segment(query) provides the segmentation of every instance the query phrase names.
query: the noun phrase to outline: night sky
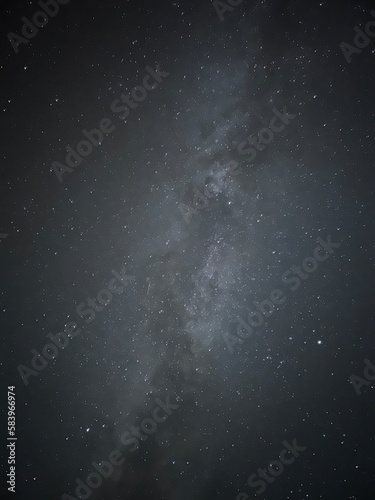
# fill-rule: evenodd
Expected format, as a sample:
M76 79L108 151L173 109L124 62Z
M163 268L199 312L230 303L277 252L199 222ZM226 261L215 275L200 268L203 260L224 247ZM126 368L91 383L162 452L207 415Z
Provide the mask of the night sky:
M37 1L3 0L0 69L2 134L0 199L1 305L1 487L9 497L24 500L290 500L374 500L375 388L374 119L375 6L373 2L272 0L68 1L48 1L44 11ZM16 386L16 493L8 492L7 397L8 386Z

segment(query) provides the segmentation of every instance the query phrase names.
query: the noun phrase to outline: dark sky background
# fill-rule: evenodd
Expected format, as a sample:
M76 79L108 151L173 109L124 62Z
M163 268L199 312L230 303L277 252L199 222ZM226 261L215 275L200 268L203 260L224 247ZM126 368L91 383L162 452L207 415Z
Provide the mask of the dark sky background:
M17 499L59 500L64 493L75 497L76 478L86 479L93 470L91 463L106 460L117 447L127 460L90 496L94 500L235 500L240 491L263 500L372 500L374 496L374 383L357 395L349 379L352 374L363 376L365 357L375 364L374 277L374 78L375 36L348 65L339 43L353 43L355 25L362 27L371 19L372 2L264 0L245 0L220 20L211 1L70 1L16 54L6 36L10 32L21 33L23 15L30 19L39 8L37 1L3 1L0 73L2 131L0 201L1 206L0 245L2 273L1 296L1 406L5 411L7 385L16 385L17 419ZM65 163L65 147L83 140L82 129L95 129L103 118L110 118L116 128L60 183L51 166L54 161ZM244 318L277 287L285 291L287 300L231 354L224 337L235 333L237 317ZM30 376L26 387L16 367L31 366L32 348L38 351L71 320L82 330L37 376ZM122 433L151 415L157 398L169 398L180 405L133 454L119 441ZM286 439L307 448L260 496L246 484L248 476L277 458ZM294 293L280 281L284 272L313 254L318 238L328 238L341 245ZM111 110L111 102L143 82L147 66L158 67L169 74L123 122ZM274 107L298 115L252 160L237 151L238 145L270 124ZM112 270L121 271L135 277L88 325L75 308L108 286ZM205 190L207 206L185 221L180 204L195 207L194 189ZM1 412L2 452L6 456L6 414ZM6 490L6 458L1 461L1 487ZM242 170L233 175L226 166L234 159Z

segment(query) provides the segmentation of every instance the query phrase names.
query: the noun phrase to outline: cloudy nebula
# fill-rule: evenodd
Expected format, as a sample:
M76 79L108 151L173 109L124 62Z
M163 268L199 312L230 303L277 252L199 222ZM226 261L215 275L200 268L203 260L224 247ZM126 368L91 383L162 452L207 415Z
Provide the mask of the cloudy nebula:
M375 51L375 22L371 2L338 3L324 0L307 4L290 0L216 0L149 2L83 2L44 0L37 2L4 2L2 74L3 166L0 248L5 279L2 292L3 346L1 361L4 394L16 415L14 448L4 447L3 487L19 499L204 500L308 500L369 500L373 498L373 407L371 396L375 375L373 278L374 274L373 60Z

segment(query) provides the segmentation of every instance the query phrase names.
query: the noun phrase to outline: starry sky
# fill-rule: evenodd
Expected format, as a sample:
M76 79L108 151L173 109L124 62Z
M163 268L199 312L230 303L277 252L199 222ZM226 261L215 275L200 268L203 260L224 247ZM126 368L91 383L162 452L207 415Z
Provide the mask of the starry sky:
M375 364L374 277L374 77L375 37L347 61L340 43L353 44L355 29L371 21L371 1L246 0L220 14L212 1L70 1L31 39L14 50L7 36L10 32L21 34L23 15L30 19L39 8L37 1L3 1L0 71L2 126L0 220L2 349L0 354L3 403L8 385L16 385L17 415L17 498L22 499L76 499L76 477L84 482L93 469L92 462L107 461L111 452L117 448L126 460L87 497L93 500L332 500L371 500L374 492L374 382L364 385L358 395L351 380L353 373L363 378L365 358ZM247 478L276 459L285 445L295 440L307 449L258 495ZM179 405L134 452L120 440L122 434L153 415L156 400ZM103 136L81 162L58 176L53 166L66 164L67 146L74 148L85 138L81 130L97 129L106 118L114 129ZM340 245L313 272L305 274L295 292L286 284L285 273L313 255L319 239ZM77 324L67 344L40 370L21 377L19 365L32 369L33 350L39 352L71 323ZM286 299L246 338L238 337L238 325L276 290L282 290ZM150 70L163 75L138 105L130 104L125 118L112 105L142 83ZM255 137L285 110L293 118L250 156L248 138ZM1 487L5 489L6 459L1 461ZM2 409L1 424L6 429L6 413ZM6 438L2 439L1 453L6 455ZM107 292L114 280L118 291Z

